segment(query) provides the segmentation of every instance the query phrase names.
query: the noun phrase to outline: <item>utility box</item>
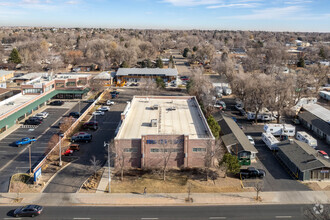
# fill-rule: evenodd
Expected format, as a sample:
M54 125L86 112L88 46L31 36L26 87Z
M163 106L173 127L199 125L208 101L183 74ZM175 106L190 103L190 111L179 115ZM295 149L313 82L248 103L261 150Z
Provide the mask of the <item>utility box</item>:
M157 127L157 123L158 123L157 119L152 119L151 122L151 127Z

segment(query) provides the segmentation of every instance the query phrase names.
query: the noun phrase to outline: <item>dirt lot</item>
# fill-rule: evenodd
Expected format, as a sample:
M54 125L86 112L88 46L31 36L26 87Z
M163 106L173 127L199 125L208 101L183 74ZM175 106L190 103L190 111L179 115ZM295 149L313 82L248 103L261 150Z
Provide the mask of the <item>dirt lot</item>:
M133 170L125 172L124 180L120 182L120 177L119 173L115 175L111 184L111 193L143 193L146 186L147 188L147 193L186 193L188 190L189 185L192 193L209 193L232 192L237 192L248 191L252 189L244 189L241 187L240 180L236 178L228 177L224 178L222 173L219 171L214 171L213 175L219 176L213 180L210 177L207 182L204 174L201 170L195 169L183 171L177 170L170 170L167 174L166 181L163 181L161 172L157 172Z

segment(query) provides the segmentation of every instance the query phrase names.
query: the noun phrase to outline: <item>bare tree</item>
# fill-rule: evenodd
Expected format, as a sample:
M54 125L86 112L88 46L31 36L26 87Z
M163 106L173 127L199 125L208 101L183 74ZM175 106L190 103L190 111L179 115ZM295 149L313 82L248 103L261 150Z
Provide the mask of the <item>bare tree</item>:
M263 181L257 180L254 185L254 187L256 191L256 200L259 201L262 199L260 198L259 195L263 188Z
M160 145L160 149L159 149L161 157L161 161L162 165L161 167L163 179L163 181L166 181L166 176L169 164L171 160L176 160L176 158L181 158L178 156L182 154L182 148L178 141L175 139L171 139L173 140L161 140L163 141Z
M154 93L158 90L156 82L155 82L150 78L144 78L140 80L140 88L139 90L141 95L151 95L156 94Z
M61 122L59 126L61 134L62 133L64 133L71 127L75 120L74 118L70 116L71 117L64 117Z
M58 134L54 134L50 139L48 143L47 148L45 154L48 154L51 150L53 155L54 154L58 154L59 151L55 149L53 151L52 150L59 142L59 138L60 138Z
M110 155L111 158L115 151L115 161L116 167L119 167L121 176L120 175L120 180L123 181L124 179L124 173L126 162L126 154L130 152L126 152L125 148L116 147L113 140L111 140L109 144L111 146L109 146L111 150Z
M94 177L96 178L97 174L97 172L100 168L100 161L96 159L95 155L94 154L90 160L91 165L91 169L93 172Z

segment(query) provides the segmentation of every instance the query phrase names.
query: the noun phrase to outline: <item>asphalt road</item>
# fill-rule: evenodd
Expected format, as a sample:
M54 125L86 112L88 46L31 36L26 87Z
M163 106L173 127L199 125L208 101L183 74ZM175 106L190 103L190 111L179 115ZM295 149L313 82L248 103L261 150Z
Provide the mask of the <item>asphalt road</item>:
M0 192L7 192L9 188L9 184L10 178L13 174L18 173L24 173L29 172L29 151L27 145L19 148L13 145L13 142L17 141L24 137L33 137L38 138L36 142L30 145L31 147L31 162L32 168L42 159L47 148L48 143L50 139L54 134L58 132L58 125L57 127L58 120L68 112L71 107L73 109L70 111L78 111L79 107L77 103L66 103L62 106L58 107L51 106L47 107L44 111L48 112L49 116L45 119L44 119L42 124L34 128L20 128L16 130L9 135L5 138L1 140L0 145L0 177ZM80 107L82 111L85 109L88 104L83 102Z
M70 193L77 192L86 179L92 175L93 171L91 168L91 160L93 155L99 160L101 165L106 162L106 152L104 146L104 141L108 141L114 138L115 132L120 120L121 115L127 103L125 102L131 100L132 96L126 92L121 91L121 92L118 98L114 99L115 105L111 106L109 112L106 112L104 116L96 116L96 120L98 121L99 129L95 131L85 131L92 134L93 138L90 143L79 143L81 147L79 152L75 152L74 155L77 159L58 173L49 183L43 192L46 193L61 193L66 192ZM132 89L130 92L134 92ZM94 120L94 116L93 118L90 120Z
M180 206L176 207L170 206L160 207L156 206L146 207L84 207L77 206L67 207L44 207L43 213L35 219L87 219L96 219L101 220L103 219L120 220L175 220L173 219L182 220L186 219L193 220L201 220L234 219L254 220L283 219L306 219L303 213L305 209L311 209L312 206L296 205L265 205L251 206L245 205L247 206ZM8 207L2 206L0 209L0 219L10 219L13 211L16 207Z

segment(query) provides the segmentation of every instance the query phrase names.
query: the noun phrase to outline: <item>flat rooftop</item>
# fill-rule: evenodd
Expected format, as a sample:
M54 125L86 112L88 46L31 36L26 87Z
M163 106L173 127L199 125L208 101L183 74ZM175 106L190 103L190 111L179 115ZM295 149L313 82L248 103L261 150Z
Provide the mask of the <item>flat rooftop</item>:
M0 102L0 118L1 120L1 116L5 114L10 111L15 109L22 105L38 96L39 95L23 95L20 93L16 95L4 100Z
M176 77L178 74L178 72L176 68L170 68L166 69L158 68L119 68L116 74L118 76L139 76L143 75L158 76L171 76Z
M181 135L189 135L189 139L208 138L213 138L213 136L195 98L190 96L182 97L178 96L172 97L163 97L134 97L131 103L131 106L121 127L116 138L121 139L140 139L142 135L170 135L174 134ZM155 127L151 127L151 120L157 119L157 124ZM158 105L158 109L152 109L153 105Z

